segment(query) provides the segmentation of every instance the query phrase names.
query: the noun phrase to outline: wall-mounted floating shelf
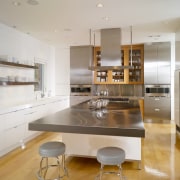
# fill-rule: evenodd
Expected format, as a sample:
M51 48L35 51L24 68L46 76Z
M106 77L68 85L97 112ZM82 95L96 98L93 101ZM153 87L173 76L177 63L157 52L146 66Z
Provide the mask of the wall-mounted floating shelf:
M37 66L22 64L12 62L8 62L6 61L0 60L0 66L1 66L5 67L3 66L18 68L22 68L29 69L27 68L32 69L38 69L38 68ZM26 82L11 81L0 81L0 86L4 86L19 85L35 85L39 83L37 82L30 82L24 81Z
M6 81L0 81L0 86L4 86L15 85L34 85L39 83L37 82L7 82L9 81L5 82Z
M38 69L38 67L30 65L22 64L10 62L0 60L0 65L9 66L10 66L14 67L12 66L16 67L25 68Z

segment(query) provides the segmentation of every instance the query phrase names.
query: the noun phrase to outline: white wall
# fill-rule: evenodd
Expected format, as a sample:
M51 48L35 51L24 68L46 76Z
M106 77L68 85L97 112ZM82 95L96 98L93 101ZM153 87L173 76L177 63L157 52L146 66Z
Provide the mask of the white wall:
M174 78L175 64L175 40L173 41L171 41L171 120L174 120Z
M20 62L20 63L25 62L33 62L35 58L43 59L47 64L47 70L48 74L46 82L47 82L47 86L46 89L51 91L54 92L54 81L52 81L54 74L54 70L55 52L53 47L38 40L34 38L27 34L22 33L18 31L17 30L6 26L2 24L0 24L0 55L7 55L17 57ZM0 107L25 103L34 99L34 86L32 85L28 85L26 86L0 86ZM5 68L1 66L0 69L0 76L8 76L9 74L14 76L18 75L25 76L28 74L28 76L33 76L34 73L33 70L23 69L23 70L12 68L5 67Z
M57 46L55 50L56 53L55 58L55 80L56 84L55 87L55 91L56 95L69 95L70 93L70 48L66 48L60 47Z

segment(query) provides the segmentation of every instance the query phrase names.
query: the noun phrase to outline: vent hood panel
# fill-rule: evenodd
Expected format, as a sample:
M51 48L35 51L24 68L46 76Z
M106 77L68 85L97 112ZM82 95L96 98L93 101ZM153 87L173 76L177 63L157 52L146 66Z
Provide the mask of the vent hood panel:
M115 28L111 29L102 29L101 32L101 66L121 66L121 51L120 47L121 43L121 29L119 28Z
M93 66L93 62L92 64L88 69L93 71L96 70L102 71L105 70L116 70L129 69L133 69L133 66L126 66L122 65L121 54L121 29L119 28L113 28L109 29L101 29L101 66Z

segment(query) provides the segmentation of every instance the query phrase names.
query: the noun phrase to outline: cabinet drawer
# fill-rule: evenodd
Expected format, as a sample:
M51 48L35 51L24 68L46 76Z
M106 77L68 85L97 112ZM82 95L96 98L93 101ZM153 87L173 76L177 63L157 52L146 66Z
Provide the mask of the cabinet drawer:
M171 107L170 98L158 97L145 97L144 104L144 119L151 119L158 120L156 119L163 120L170 120L171 118Z
M170 120L171 116L171 114L170 110L169 110L162 108L152 108L147 111L145 111L144 116L145 119L159 119L166 120Z
M21 111L12 112L7 114L2 115L2 117L1 121L4 121L4 129L8 129L18 125L24 123L23 112L23 110Z
M0 131L0 151L4 149L5 147L5 135L4 131ZM0 152L0 154L1 154L1 153Z
M21 124L12 128L8 129L4 131L6 139L5 146L5 148L7 148L11 146L13 146L17 144L19 144L20 147L20 141L24 139L25 133L25 123L24 123L22 124Z
M164 107L170 108L170 98L166 98L156 97L145 97L145 102L144 100L145 104L145 107L148 108L154 107L155 108L162 107L166 108Z

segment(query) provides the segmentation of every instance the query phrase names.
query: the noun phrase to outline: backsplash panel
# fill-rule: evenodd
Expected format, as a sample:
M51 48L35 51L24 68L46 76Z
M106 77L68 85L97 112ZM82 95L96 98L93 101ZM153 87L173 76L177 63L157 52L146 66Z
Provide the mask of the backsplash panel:
M143 97L144 95L144 86L142 85L127 85L122 84L118 85L93 85L93 95L95 95L99 92L104 90L108 90L109 93L107 94L110 96L132 96Z

